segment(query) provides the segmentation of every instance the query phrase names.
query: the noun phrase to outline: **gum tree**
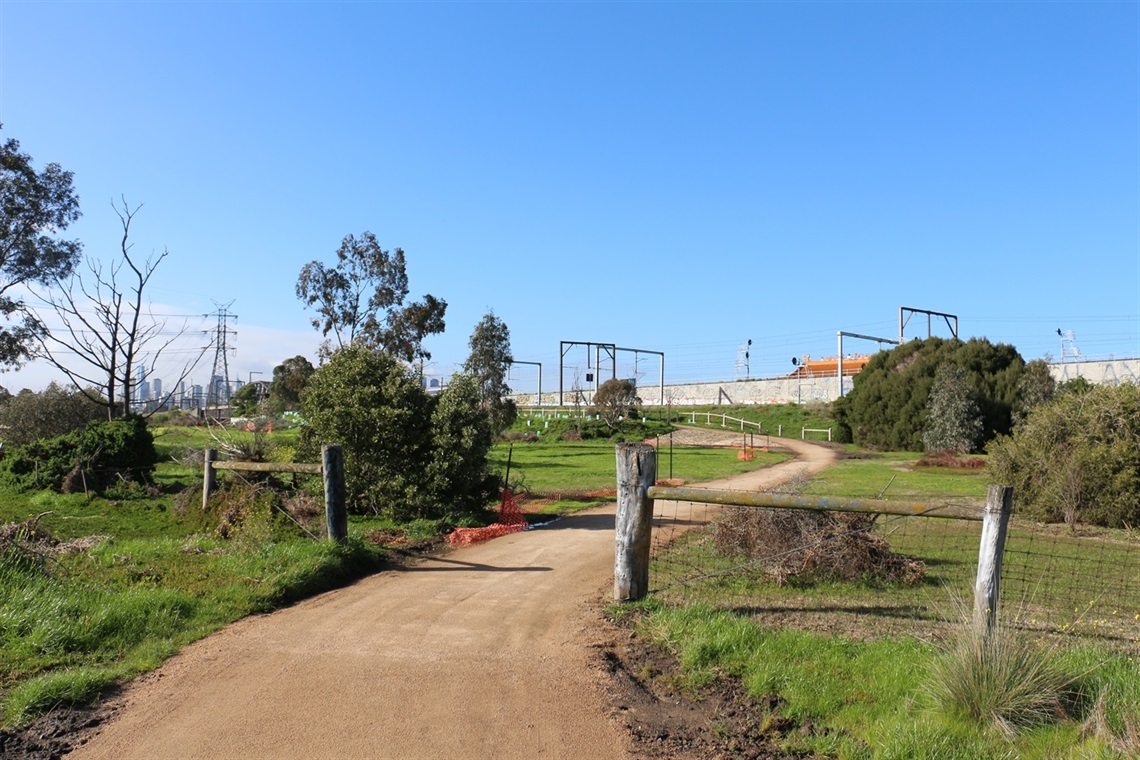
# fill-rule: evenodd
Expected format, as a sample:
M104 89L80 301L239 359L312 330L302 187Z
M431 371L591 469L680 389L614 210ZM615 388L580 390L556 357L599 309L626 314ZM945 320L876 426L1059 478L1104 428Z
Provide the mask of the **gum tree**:
M30 155L21 152L19 141L10 139L0 142L0 314L5 320L0 326L0 364L12 368L29 358L38 338L48 332L43 323L19 294L21 286L35 285L48 286L69 276L81 260L81 245L78 241L62 239L58 235L80 217L79 202L72 185L73 174L50 162L39 173L34 169Z

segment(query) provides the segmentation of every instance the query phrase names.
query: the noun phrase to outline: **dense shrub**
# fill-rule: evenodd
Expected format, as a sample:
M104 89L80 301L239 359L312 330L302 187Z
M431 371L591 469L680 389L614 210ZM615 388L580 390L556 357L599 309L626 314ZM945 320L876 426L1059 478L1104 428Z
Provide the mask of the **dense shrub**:
M52 382L47 388L39 392L24 390L0 404L0 437L6 446L22 446L44 438L50 438L81 429L89 422L107 418L106 408L91 401L88 397L76 390L71 390Z
M1140 523L1140 409L1140 387L1126 383L1118 386L1099 386L1083 392L1062 392L1058 397L1037 407L1011 435L992 441L988 466L995 481L1013 485L1016 508L1023 514L1049 522L1084 522L1113 527L1135 526Z
M153 438L144 420L136 415L126 419L88 423L83 430L34 442L14 449L0 462L0 476L10 485L21 489L48 488L65 492L86 491L100 492L107 488L126 482L148 483L158 460Z
M926 452L950 450L959 453L966 453L974 450L981 432L982 424L981 411L965 370L955 364L947 364L938 369L927 406L927 423L922 437Z
M488 455L494 442L493 424L493 408L482 405L477 381L469 375L456 375L435 401L431 422L431 454L426 473L425 496L446 515L469 515L482 511L498 492L500 479L489 470Z
M298 454L303 460L318 461L320 445L338 444L344 447L347 496L350 508L360 512L397 514L406 509L408 504L423 504L424 468L430 448L430 400L407 366L388 355L355 346L337 351L310 379L300 409L306 424L302 429Z
M314 459L321 444L338 444L344 447L349 506L353 511L381 514L403 521L417 519L459 519L480 515L497 491L497 479L490 473L487 457L494 439L490 414L480 402L476 383L467 376L457 374L439 397L429 396L407 366L389 355L359 347L351 347L334 353L328 362L312 375L302 399L303 426L298 456Z
M1012 412L1018 397L1018 385L1025 363L1014 347L976 338L964 343L956 339L931 338L908 342L890 351L879 352L854 379L854 387L846 397L838 399L833 408L837 419L850 433L851 439L860 446L886 450L922 451L924 447L922 437L927 427L928 405L936 374L943 365L952 364L964 370L981 414L982 427L976 445L983 445L997 435L1010 433Z

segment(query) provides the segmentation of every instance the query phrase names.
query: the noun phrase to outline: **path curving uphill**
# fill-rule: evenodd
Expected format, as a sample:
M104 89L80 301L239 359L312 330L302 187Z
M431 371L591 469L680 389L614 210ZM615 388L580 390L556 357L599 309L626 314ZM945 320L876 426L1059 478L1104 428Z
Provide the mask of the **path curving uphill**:
M375 576L271 614L247 618L191 646L127 688L116 715L96 736L67 756L74 760L174 760L178 758L354 758L445 759L631 758L626 733L606 714L603 673L592 665L591 651L607 643L597 623L597 604L606 600L612 583L614 539L612 506L565 518L543 528L498 539ZM761 489L826 468L837 456L830 448L792 440L781 440L798 458L768 469L719 481L712 485Z

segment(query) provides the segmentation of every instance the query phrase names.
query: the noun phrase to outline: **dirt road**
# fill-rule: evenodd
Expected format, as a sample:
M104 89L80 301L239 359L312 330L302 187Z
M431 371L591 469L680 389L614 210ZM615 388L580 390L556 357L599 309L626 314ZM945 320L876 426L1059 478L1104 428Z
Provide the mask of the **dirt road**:
M602 672L591 665L590 649L604 644L596 610L612 588L613 506L560 520L546 527L501 538L367 579L272 614L245 619L191 646L127 690L120 713L94 738L67 757L79 760L91 758L161 760L180 758L496 758L630 758L625 732L607 716ZM741 488L766 488L802 472L815 473L834 461L834 451L798 441L781 441L800 455L798 460L722 482Z

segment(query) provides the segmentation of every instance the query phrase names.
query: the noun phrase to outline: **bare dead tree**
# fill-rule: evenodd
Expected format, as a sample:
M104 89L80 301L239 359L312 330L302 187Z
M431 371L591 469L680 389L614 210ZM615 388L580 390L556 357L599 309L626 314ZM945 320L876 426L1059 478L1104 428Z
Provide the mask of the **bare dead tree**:
M153 371L159 360L188 334L188 324L168 333L166 320L155 316L144 299L144 292L158 266L168 255L168 250L139 262L132 252L133 244L129 242L131 223L142 205L132 208L123 197L121 207L112 202L112 206L122 223L121 257L110 265L87 259L87 276L80 272L72 274L66 281L56 279L56 289L37 296L63 326L40 337L36 355L64 373L75 387L93 401L106 407L109 419L129 414L132 395L139 382L135 374L140 366ZM181 382L185 380L207 350L200 346L183 364L169 391L155 408L165 405Z

